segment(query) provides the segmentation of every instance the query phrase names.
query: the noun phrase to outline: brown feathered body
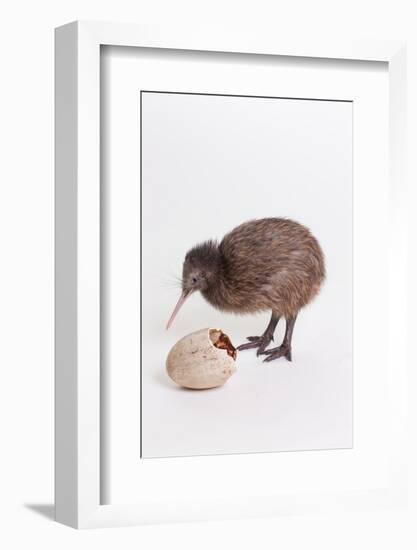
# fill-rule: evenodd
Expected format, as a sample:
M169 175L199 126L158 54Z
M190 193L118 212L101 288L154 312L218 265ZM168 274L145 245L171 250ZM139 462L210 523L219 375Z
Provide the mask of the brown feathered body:
M184 265L184 271L200 270L206 282L201 291L206 300L216 308L240 314L271 310L281 316L290 317L295 315L317 295L325 277L325 265L323 252L317 240L306 227L294 221L281 218L266 218L243 223L225 236L219 245L212 241L197 246L188 253Z

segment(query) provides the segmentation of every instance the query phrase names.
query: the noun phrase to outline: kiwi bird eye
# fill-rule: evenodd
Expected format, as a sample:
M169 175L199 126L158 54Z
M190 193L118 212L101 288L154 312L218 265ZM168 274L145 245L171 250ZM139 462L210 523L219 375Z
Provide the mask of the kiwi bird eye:
M192 282L193 284L197 283L197 278L196 277L192 277Z

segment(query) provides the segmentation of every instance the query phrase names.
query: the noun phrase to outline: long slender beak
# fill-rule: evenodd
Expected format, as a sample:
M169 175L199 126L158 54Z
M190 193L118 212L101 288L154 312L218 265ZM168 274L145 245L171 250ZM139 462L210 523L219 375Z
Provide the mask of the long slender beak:
M192 291L183 291L168 321L166 326L166 330L168 330L172 324L178 312L182 306L185 302L187 298L191 295Z

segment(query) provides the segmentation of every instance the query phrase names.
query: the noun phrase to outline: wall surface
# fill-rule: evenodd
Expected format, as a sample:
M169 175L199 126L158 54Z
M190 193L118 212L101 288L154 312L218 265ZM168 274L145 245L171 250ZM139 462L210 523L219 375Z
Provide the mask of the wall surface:
M88 532L77 532L52 522L53 478L53 28L72 20L81 19L180 24L228 24L247 28L248 32L267 27L284 36L329 35L407 39L409 59L408 97L417 97L417 42L412 1L351 0L350 4L323 0L285 2L260 0L256 2L215 0L208 2L185 0L167 1L120 0L116 2L94 0L75 0L71 2L14 0L0 7L1 40L0 135L2 155L0 166L0 238L1 242L0 297L0 362L3 377L0 386L1 445L0 464L1 517L0 546L9 549L33 546L47 548L115 548L156 548L168 544L172 548L255 547L316 548L415 548L417 540L414 526L415 510L336 516L281 517L274 520L135 528ZM409 151L415 151L417 120L415 103L409 103ZM416 171L410 159L409 181L416 182ZM414 245L412 269L416 281L416 249ZM415 387L416 374L410 371L410 388ZM410 211L416 198L416 190L411 188ZM410 231L417 232L415 214L411 221ZM415 439L409 447L415 458ZM409 298L415 305L415 290ZM410 399L414 416L417 408ZM415 491L410 501L415 504ZM411 474L415 488L415 472Z

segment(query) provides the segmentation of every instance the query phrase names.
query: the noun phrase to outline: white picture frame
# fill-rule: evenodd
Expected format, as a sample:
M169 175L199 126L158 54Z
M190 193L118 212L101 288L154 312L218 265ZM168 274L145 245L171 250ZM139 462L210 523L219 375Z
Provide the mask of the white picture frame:
M167 503L164 512L150 501L146 512L132 504L102 505L100 494L100 416L105 412L100 409L100 46L105 45L294 56L299 57L380 61L388 63L389 77L390 187L394 202L391 231L393 242L391 260L396 265L391 277L403 289L388 313L398 319L405 319L405 247L397 244L406 242L404 180L405 124L405 46L402 42L388 41L281 43L279 38L258 35L244 36L221 30L213 34L210 29L172 29L108 23L75 22L56 29L56 356L56 491L55 500L57 521L78 528L112 526L191 519L270 515L282 512L297 512L329 507L342 509L373 504L394 505L405 500L406 478L403 470L405 415L403 400L406 368L405 340L400 343L395 377L392 381L388 403L396 423L394 448L390 450L391 476L384 490L361 491L354 494L327 495L323 494L287 495L285 501L263 498L253 499L251 506L231 507L209 502L197 511Z

